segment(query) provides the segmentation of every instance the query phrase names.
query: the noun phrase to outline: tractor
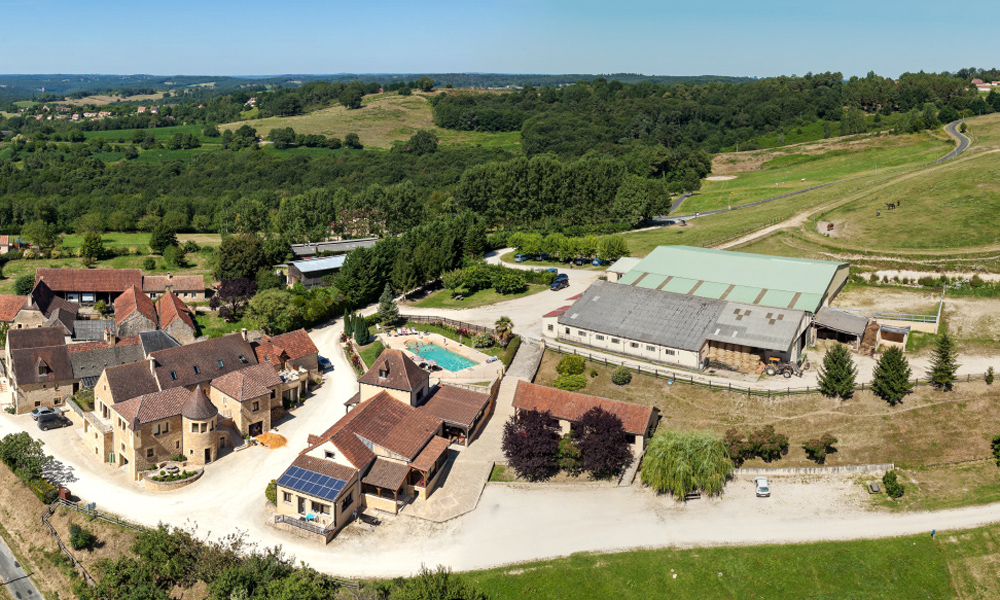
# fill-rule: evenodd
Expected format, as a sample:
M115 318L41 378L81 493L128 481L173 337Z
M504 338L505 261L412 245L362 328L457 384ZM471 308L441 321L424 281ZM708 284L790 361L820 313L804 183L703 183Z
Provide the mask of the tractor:
M768 362L765 367L764 371L767 375L772 376L780 374L786 378L791 378L793 374L801 378L805 369L799 367L797 363L783 361L777 357L770 357Z

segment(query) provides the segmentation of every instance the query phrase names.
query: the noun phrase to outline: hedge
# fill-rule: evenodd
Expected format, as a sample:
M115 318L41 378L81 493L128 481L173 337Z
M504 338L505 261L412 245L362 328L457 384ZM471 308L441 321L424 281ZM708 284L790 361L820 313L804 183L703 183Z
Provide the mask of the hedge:
M505 367L509 367L513 360L521 343L521 339L520 336L516 336L511 338L506 349L502 355L501 360Z
M55 501L58 497L58 488L48 481L42 478L27 482L27 485L40 501L46 504L49 504Z

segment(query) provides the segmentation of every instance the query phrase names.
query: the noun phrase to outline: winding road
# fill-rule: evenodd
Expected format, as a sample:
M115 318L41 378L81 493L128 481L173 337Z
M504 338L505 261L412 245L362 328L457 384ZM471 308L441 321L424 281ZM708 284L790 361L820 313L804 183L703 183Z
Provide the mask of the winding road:
M43 600L44 596L39 591L14 556L5 540L0 537L0 579L11 597L17 600Z

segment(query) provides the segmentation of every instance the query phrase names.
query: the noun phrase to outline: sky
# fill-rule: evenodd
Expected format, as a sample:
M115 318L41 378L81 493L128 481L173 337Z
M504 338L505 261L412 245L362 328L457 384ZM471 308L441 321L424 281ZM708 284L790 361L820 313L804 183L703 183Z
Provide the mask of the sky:
M78 73L83 74L231 75L488 72L511 73L640 73L650 75L701 75L766 76L838 71L849 77L873 71L891 77L907 71L953 71L963 67L998 67L1000 57L992 40L1000 14L1000 1L988 0L929 2L922 0L811 2L807 0L687 0L463 0L268 0L174 0L170 2L69 2L61 0L0 0L0 74Z

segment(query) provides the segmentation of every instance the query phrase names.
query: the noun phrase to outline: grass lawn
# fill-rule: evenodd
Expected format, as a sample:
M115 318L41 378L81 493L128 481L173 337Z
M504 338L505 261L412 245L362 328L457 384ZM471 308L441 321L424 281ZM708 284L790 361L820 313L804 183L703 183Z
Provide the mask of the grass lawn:
M616 386L609 379L614 367L588 361L585 368L588 382L582 393L657 407L661 413L660 429L711 429L721 434L733 427L744 432L769 424L790 437L789 454L770 466L781 467L816 466L805 454L801 443L828 432L838 438L837 452L827 457L826 464L830 466L893 462L902 467L917 468L927 464L983 458L991 455L990 439L999 432L994 417L1000 407L1000 398L992 387L981 382L958 383L952 393L938 392L927 386L920 386L899 405L894 408L867 391L857 392L852 400L844 401L813 394L774 398L748 398L741 394L674 383L648 375L634 374L630 385ZM535 382L549 386L557 376L555 368L562 355L548 350L544 356ZM759 460L747 462L747 466L766 466ZM588 376L592 369L598 372L597 378Z
M33 274L38 268L84 268L81 257L73 258L45 259L28 259L14 260L6 263L3 268L3 278L0 282L0 293L7 294L12 294L15 281L19 276L26 274ZM208 260L204 255L197 253L187 254L189 266L183 269L170 268L162 257L155 256L156 268L152 270L144 270L144 274L151 275L163 275L169 272L175 275L187 275L200 274L205 277L206 287L214 281L209 272ZM135 269L141 269L146 256L120 256L99 261L95 264L95 268Z
M974 143L978 146L980 145L995 146L1000 144L1000 113L999 113L972 118L967 120L968 131L974 139Z
M375 342L360 347L359 354L367 369L371 367L377 359L384 347L381 343Z
M272 129L290 127L298 134L315 134L343 138L349 133L356 133L365 147L388 149L394 141L406 140L419 130L433 131L444 144L471 144L512 149L519 145L520 132L497 133L462 132L445 130L434 125L432 110L427 95L416 93L410 96L400 96L394 92L364 96L362 109L351 110L339 105L291 117L273 117L223 124L219 128L234 130L248 123L262 136L267 136Z
M1000 596L1000 586L995 567L1000 560L1000 527L992 526L978 529L939 533L934 541L927 534L874 540L783 545L683 549L638 550L614 554L578 553L565 558L528 563L464 574L492 598L572 599L584 597L598 599L697 598L705 600L743 598L881 599L924 598L994 598Z
M589 261L584 265L580 266L572 265L568 262L564 262L556 260L528 260L521 263L516 263L515 259L517 252L513 251L502 255L500 260L513 265L518 264L534 267L554 267L564 271L572 269L583 270L602 271L606 269L608 265L595 266Z
M548 290L548 286L528 284L528 289L524 292L513 294L500 294L492 289L485 289L468 296L463 300L453 299L451 290L445 289L437 291L414 303L413 306L424 308L471 308L499 303L524 297Z
M246 323L242 320L230 323L222 319L215 313L195 312L195 319L200 335L206 335L212 338L220 337L227 334L240 331L244 327L250 329L254 329L252 325Z
M143 246L148 248L150 234L143 232L132 233L112 232L106 232L102 236L106 248ZM182 234L177 234L178 241L182 243L191 240L201 245L211 245L216 246L221 243L221 235L212 233L204 234ZM61 246L76 249L82 246L84 237L80 234L67 234L62 237Z
M952 145L924 133L902 136L857 137L838 140L826 140L821 143L784 147L762 152L751 153L767 159L757 170L736 174L736 179L724 181L705 181L699 193L685 200L679 212L688 215L696 211L707 211L756 201L825 183L860 175L874 174L876 164L880 174L887 174L919 164L924 164L944 155ZM741 161L748 157L731 157L719 155L712 164L725 163L730 157Z

